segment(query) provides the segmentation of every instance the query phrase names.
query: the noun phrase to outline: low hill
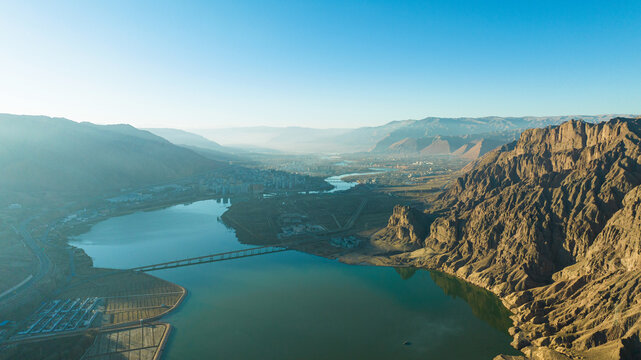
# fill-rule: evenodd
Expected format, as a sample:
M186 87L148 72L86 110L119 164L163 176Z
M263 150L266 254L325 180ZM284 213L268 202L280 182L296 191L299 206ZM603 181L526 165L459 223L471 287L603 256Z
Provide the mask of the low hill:
M221 145L200 135L178 129L168 128L145 128L147 129L142 129L167 140L176 145L184 145L223 152L233 153L235 150Z
M187 148L203 156L213 160L222 161L236 161L241 159L241 156L237 155L241 150L221 145L200 135L178 129L166 128L147 128L146 130L169 141L174 144Z
M149 132L140 130L128 125L97 125L89 123L79 123L61 118L0 114L0 189L4 192L27 192L33 194L52 192L75 195L116 191L120 189L176 180L211 170L220 164L170 142Z
M594 124L572 120L557 126L523 131L519 140L488 153L469 166L469 171L446 190L430 212L418 216L414 210L397 208L387 227L377 235L379 240L421 250L409 256L415 264L442 270L489 289L503 298L515 314L516 324L510 331L514 336L514 346L535 358L573 359L577 356L598 359L640 358L641 304L638 300L641 293L641 183L641 118L616 118L606 122Z

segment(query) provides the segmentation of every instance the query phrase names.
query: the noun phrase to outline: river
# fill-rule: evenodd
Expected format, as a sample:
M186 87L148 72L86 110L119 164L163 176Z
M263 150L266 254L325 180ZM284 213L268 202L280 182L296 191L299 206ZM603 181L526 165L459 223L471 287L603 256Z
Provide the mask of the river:
M444 275L421 270L349 265L299 252L291 251L261 256L159 271L152 274L183 286L190 292L179 308L163 319L175 326L164 358L173 360L210 358L241 359L489 359L500 353L516 354L505 331L510 324L506 311L495 297L485 291ZM84 249L98 267L125 268L246 247L237 241L234 230L221 223L219 218L229 205L212 200L147 212L142 212L108 219L93 226L90 231L76 238L72 244Z
M371 172L352 173L333 176L327 178L324 180L334 187L332 189L325 191L320 192L329 192L329 193L348 190L354 187L359 184L356 182L350 182L344 181L345 178L362 175L369 175L389 171L393 171L393 169L381 168L370 168Z

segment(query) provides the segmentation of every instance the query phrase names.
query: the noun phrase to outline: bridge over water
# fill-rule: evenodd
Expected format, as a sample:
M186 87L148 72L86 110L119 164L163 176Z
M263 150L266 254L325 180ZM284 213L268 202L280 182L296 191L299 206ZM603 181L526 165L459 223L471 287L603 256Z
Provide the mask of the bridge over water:
M367 199L362 199L356 210L343 226L333 231L329 231L319 234L308 234L303 237L309 238L306 240L300 240L266 246L262 246L212 254L160 263L137 267L129 269L135 271L144 272L174 268L194 265L249 257L287 251L294 245L299 245L304 243L313 242L321 240L319 236L327 236L344 232L352 228L355 222L362 212L367 203Z
M201 256L154 264L132 268L128 270L144 272L187 266L236 259L274 253L287 251L291 249L284 246L263 246L259 247L256 247L244 249Z

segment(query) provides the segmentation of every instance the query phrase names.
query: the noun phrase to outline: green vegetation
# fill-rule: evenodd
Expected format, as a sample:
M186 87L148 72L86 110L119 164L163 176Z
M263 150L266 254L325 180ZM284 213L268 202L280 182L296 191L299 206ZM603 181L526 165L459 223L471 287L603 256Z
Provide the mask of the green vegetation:
M84 353L92 344L96 335L96 331L91 331L84 334L35 342L25 343L8 346L0 352L0 360L11 360L15 359L26 360L65 360L80 359Z

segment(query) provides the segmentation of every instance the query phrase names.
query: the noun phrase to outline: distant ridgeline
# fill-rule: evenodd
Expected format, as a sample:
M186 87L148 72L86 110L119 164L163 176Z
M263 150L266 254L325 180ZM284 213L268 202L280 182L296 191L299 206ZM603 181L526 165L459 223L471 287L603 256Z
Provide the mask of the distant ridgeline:
M591 123L597 123L618 116L632 116L630 115L573 115L571 116L523 117L444 118L430 117L419 120L394 121L381 126L346 129L317 129L298 127L255 127L200 130L199 133L217 141L222 141L226 144L247 145L283 151L314 153L343 153L366 152L415 155L450 155L473 159L499 146L517 139L521 131L530 128L538 128L558 124L573 119L579 119Z
M27 193L37 197L48 193L83 195L115 191L120 189L169 182L213 170L222 166L222 162L209 159L190 150L173 144L160 137L128 125L97 125L89 123L79 123L61 118L0 114L0 191Z
M597 123L614 117L610 115L582 116L528 117L510 117L458 118L438 118L432 117L421 120L390 123L386 127L396 123L396 127L376 143L370 150L370 152L412 155L451 155L473 160L498 147L518 139L521 132L526 129L544 127L558 124L573 119L579 119L591 123Z
M234 161L241 160L244 158L240 154L246 152L246 150L227 147L223 146L200 135L177 129L167 128L150 128L148 129L144 129L171 142L172 143L192 150L199 154L208 158L220 161Z

